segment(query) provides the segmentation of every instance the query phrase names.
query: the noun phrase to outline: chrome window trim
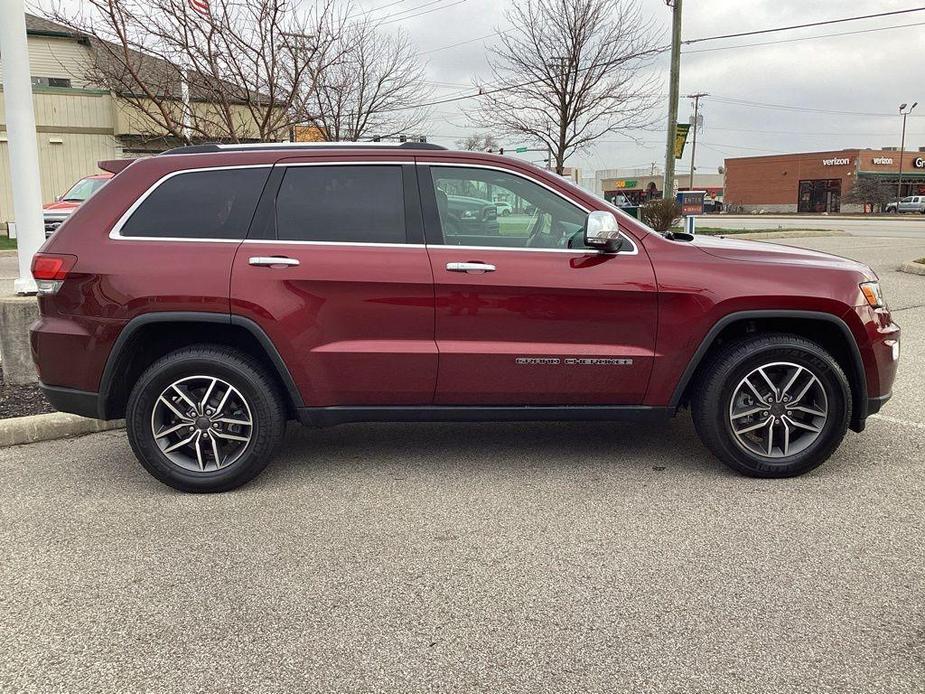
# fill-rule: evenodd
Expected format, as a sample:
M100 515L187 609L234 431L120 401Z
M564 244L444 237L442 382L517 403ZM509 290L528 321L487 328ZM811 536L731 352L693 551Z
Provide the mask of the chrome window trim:
M587 215L592 211L583 205L551 187L543 182L515 171L502 167L484 164L455 162L444 162L415 160L417 165L452 167L457 168L478 168L498 171L519 177L544 188L581 210ZM428 244L433 247L442 247L487 250L563 252L572 253L579 252L585 254L590 253L601 253L595 249L551 249L529 248L505 248L473 246L457 246L450 244ZM633 250L620 252L610 255L639 255L637 242L621 228L619 234L631 244Z
M246 244L295 245L339 246L372 247L399 248L426 248L425 244L401 243L369 242L353 242L319 241L283 240L271 239L246 239L242 242Z
M242 169L267 168L272 168L273 164L254 164L252 165L230 165L181 169L166 174L154 182L123 214L113 226L108 235L110 239L122 241L157 241L180 242L209 243L240 243L243 239L216 239L175 237L121 236L122 229L132 215L143 202L161 185L167 180L180 175L210 171Z
M123 214L113 226L108 236L111 240L157 242L260 244L412 248L447 248L451 249L517 252L534 252L580 254L600 254L596 249L562 249L528 248L442 244L413 244L403 243L314 241L266 239L219 239L174 237L122 236L121 231L127 221L142 203L163 183L173 177L185 174L209 171L243 169L306 166L324 166L417 165L488 169L510 174L539 185L588 214L591 210L540 181L503 167L480 164L422 161L410 158L405 160L300 162L280 161L274 163L239 165L226 165L180 169L166 174L154 182ZM638 255L638 244L621 229L621 234L632 246L632 251L619 251L616 255Z

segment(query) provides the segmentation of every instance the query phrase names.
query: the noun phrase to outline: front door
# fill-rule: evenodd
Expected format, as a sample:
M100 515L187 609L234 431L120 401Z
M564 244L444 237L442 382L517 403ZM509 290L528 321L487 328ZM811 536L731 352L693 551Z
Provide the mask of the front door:
M257 322L273 341L294 378L307 407L374 405L430 405L436 382L437 354L434 339L434 304L432 275L424 243L414 167L412 162L352 163L348 161L316 163L309 157L277 163L264 192L248 237L237 251L232 272L231 311Z
M657 295L652 265L638 241L619 254L605 255L583 245L583 227L588 212L565 194L512 170L472 166L431 164L418 166L430 258L435 281L436 303L436 339L440 357L435 404L534 405L596 404L629 405L642 403L652 365L656 334ZM499 218L493 212L495 200L505 200L512 212Z

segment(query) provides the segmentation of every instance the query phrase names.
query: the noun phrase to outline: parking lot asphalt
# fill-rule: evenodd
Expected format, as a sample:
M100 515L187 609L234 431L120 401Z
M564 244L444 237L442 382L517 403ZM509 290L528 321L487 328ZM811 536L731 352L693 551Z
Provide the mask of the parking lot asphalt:
M186 496L155 483L135 461L121 431L0 450L0 690L91 692L165 691L804 692L925 692L925 327L925 278L894 272L902 261L925 254L925 240L832 237L785 241L862 259L876 267L903 330L903 357L894 398L862 435L850 433L833 458L808 476L787 480L752 480L728 472L702 448L686 415L666 426L594 423L349 425L326 430L290 429L283 454L256 482L231 494Z

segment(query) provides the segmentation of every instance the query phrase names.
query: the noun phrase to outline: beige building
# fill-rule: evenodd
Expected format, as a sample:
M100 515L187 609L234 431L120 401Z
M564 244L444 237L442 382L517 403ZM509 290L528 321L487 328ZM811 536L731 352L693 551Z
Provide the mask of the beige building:
M67 191L73 183L84 176L99 172L97 162L101 160L155 153L181 143L162 136L152 135L150 123L144 123L138 112L116 94L91 88L85 77L91 58L89 41L58 24L27 13L26 21L38 145L43 201L48 202ZM9 160L2 87L0 85L0 230L13 218ZM193 104L197 110L210 108L208 104ZM241 118L246 119L251 117L242 107ZM0 78L4 66L0 55Z
M27 30L40 163L42 195L46 202L65 192L78 178L99 171L95 162L122 156L123 151L117 135L113 98L110 93L88 88L82 67L87 64L89 47L57 24L27 15ZM0 120L0 227L13 217L6 123ZM4 96L0 87L0 119L4 113ZM4 66L0 58L0 75Z

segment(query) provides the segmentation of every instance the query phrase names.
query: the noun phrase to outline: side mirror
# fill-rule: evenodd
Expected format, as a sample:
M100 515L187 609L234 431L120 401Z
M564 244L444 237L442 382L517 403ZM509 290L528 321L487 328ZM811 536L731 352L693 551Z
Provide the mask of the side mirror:
M624 239L621 235L618 223L614 215L607 211L592 211L587 217L584 236L585 245L595 248L604 253L616 253L623 247Z

